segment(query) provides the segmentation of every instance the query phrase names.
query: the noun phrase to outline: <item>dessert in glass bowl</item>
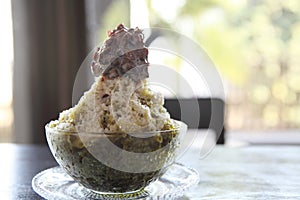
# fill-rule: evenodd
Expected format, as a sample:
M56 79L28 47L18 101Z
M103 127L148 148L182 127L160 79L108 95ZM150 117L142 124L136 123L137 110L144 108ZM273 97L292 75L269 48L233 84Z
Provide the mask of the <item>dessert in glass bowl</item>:
M61 167L77 182L99 195L118 195L118 197L139 196L147 185L160 177L174 161L178 152L181 137L185 134L187 128L184 123L171 119L169 114L163 106L164 100L162 94L154 91L147 85L148 69L149 65L148 58L148 49L144 46L142 29L136 28L126 28L121 24L115 29L108 32L108 38L104 41L103 45L96 50L91 67L95 81L89 90L84 93L77 105L59 114L58 120L53 120L46 125L46 135L49 146L53 155Z

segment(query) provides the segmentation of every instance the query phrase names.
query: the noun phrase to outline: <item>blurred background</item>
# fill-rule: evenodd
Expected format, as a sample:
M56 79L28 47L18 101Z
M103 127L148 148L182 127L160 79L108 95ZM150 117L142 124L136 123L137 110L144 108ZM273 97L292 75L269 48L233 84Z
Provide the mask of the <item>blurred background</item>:
M117 24L122 23L129 27L154 27L169 28L187 36L200 45L212 59L219 71L223 81L225 91L226 113L225 123L227 131L232 133L261 132L272 134L283 131L300 135L300 0L294 0L175 0L61 0L5 0L0 2L0 45L0 142L37 143L44 142L44 125L49 121L58 117L58 113L72 105L72 89L77 70L85 57L95 46L105 39L107 31L114 28ZM164 61L179 70L183 67L180 60L168 58Z

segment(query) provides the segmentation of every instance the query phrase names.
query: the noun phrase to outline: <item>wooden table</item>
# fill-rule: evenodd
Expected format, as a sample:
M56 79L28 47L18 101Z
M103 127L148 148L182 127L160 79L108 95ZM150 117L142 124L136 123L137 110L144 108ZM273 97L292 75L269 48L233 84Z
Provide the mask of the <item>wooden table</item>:
M182 199L283 199L300 199L300 146L253 146L238 148L229 148L225 146L217 146L208 156L203 159L199 159L199 147L193 145L180 160L188 166L197 169L200 175L200 180L199 184L190 189ZM34 175L43 170L57 165L49 151L47 145L30 145L0 144L0 155L2 159L0 167L0 200L13 199L42 199L31 189L31 181Z
M0 154L2 161L0 165L0 200L20 199L33 200L42 198L36 194L33 190L31 186L31 181L34 176L39 172L43 170L57 165L48 148L46 145L28 145L6 144L0 144Z
M261 199L266 200L270 199L274 200L285 199L300 199L300 146L284 146L279 145L275 146L252 146L237 148L228 148L220 146L216 147L205 159L199 159L199 149L195 148L191 148L189 152L180 160L187 165L196 169L200 175L200 180L199 184L193 187L186 195L186 199L217 199L228 200L237 199L241 200L246 199Z

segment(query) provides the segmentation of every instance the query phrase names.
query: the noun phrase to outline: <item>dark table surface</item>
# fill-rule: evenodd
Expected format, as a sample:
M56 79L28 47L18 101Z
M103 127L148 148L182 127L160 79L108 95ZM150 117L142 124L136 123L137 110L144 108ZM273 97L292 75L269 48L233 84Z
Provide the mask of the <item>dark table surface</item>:
M29 199L27 200L43 199L38 195L34 192L31 186L31 181L34 176L39 172L43 170L57 165L47 145L31 145L9 144L0 144L0 155L2 159L0 166L0 200L21 199Z
M300 146L247 146L240 148L230 148L223 145L215 147L213 151L204 159L200 159L200 151L202 147L196 142L192 146L179 161L197 170L200 176L200 182L188 191L182 199L196 200L201 199L270 199L274 200L281 199L300 199ZM29 200L43 199L35 193L31 186L31 180L37 173L46 169L57 165L48 148L49 147L45 145L0 144L0 155L2 159L0 166L0 200L21 199Z

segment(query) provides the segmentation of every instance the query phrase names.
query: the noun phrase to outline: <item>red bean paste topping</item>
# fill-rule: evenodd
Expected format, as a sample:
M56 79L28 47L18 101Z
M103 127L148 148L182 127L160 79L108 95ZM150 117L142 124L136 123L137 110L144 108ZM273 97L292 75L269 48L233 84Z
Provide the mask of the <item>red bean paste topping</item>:
M98 76L102 73L103 78L112 79L125 75L128 76L134 80L138 81L149 77L148 70L149 63L148 62L148 49L144 45L144 41L143 43L144 36L141 29L137 28L126 28L123 24L119 24L117 28L108 32L108 39L104 41L104 43L101 48L98 47L94 55L93 61L91 66L94 76Z

